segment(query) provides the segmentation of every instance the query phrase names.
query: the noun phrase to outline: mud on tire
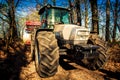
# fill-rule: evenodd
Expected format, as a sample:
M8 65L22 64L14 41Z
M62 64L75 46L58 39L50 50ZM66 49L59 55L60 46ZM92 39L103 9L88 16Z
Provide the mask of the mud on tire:
M53 32L41 31L40 33L39 31L36 37L37 38L36 41L37 42L35 46L35 63L36 69L38 73L41 77L49 77L54 75L57 71L57 70L59 63L59 48L57 44L57 41L55 37L55 33L54 35Z
M107 53L107 48L108 50L106 43L97 36L99 35L93 34L92 34L89 39L88 42L88 44L93 44L99 46L99 50L98 48L96 52L98 53L98 57L97 55L96 58L93 60L88 60L89 64L87 66L88 68L94 70L102 68L108 58L109 55Z

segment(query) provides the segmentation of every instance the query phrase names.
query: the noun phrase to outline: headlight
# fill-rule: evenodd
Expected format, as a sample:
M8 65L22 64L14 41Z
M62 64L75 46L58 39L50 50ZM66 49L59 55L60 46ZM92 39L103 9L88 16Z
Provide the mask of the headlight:
M85 30L77 30L77 35L89 35L89 32Z
M89 33L88 29L87 29L83 27L78 27L80 28L76 29L76 35L74 39L75 40L74 44L86 44L89 37Z
M84 35L88 32L84 31L79 31L78 30L77 35Z
M78 30L77 33L77 37L76 35L77 40L87 40L88 36L89 36L89 32L88 32L84 30Z

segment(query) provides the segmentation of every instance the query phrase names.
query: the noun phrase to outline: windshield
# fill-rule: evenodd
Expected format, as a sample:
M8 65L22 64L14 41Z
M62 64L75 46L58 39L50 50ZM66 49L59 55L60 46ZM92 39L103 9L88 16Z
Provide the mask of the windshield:
M49 9L48 12L48 18L47 16L48 21L48 25L51 24L61 24L59 23L64 24L69 24L69 14L67 10L55 9Z
M42 24L41 28L45 29L43 28L49 28L53 29L55 27L52 25L57 24L69 24L70 23L69 18L69 11L67 9L55 8L49 8L45 10L44 11L40 16L40 19L42 23Z

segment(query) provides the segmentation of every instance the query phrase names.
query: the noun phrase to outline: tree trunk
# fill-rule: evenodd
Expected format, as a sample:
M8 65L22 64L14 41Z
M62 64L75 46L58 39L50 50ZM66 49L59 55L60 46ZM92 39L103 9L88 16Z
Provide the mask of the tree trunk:
M98 21L98 11L97 4L97 0L89 0L91 5L92 18L92 32L99 34L99 30Z
M87 0L84 0L85 6L85 26L87 29L88 25L88 6L87 8L88 4L87 6L88 2Z
M109 28L110 22L109 24L110 20L110 0L107 0L106 3L106 32L105 37L106 41L110 41L110 33Z
M69 19L72 24L73 22L73 7L71 1L72 0L68 0L69 6L71 10L70 13L70 19Z
M2 26L3 35L4 41L5 39L5 22L3 21L2 25L1 28Z
M75 0L76 8L77 17L77 21L81 27L81 11L80 4L80 0Z
M116 39L116 31L117 25L117 21L118 17L117 19L118 15L117 11L118 5L118 0L115 0L116 3L115 4L114 17L114 26L113 31L113 35L112 39L114 43L116 41L115 37Z
M14 0L8 0L9 10L9 24L10 28L8 34L9 32L8 37L8 39L11 39L9 41L10 43L18 37L17 32L16 24L15 17L15 9Z

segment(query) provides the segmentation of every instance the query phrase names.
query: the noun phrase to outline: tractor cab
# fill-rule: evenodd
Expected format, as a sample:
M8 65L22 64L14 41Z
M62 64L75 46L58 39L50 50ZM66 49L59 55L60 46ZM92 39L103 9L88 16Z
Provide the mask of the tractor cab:
M39 10L40 18L40 19L42 23L42 27L40 28L44 29L46 28L49 29L53 29L55 24L70 24L70 22L69 15L70 17L69 12L70 10L66 8L57 7L49 5L47 5L43 7Z

